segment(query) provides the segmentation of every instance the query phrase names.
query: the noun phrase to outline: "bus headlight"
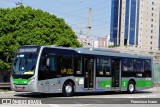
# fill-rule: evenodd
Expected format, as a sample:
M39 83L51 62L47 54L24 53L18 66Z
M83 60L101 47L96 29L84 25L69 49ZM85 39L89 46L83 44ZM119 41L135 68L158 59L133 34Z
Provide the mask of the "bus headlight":
M35 78L31 78L31 79L28 84L29 85L33 84L35 82Z

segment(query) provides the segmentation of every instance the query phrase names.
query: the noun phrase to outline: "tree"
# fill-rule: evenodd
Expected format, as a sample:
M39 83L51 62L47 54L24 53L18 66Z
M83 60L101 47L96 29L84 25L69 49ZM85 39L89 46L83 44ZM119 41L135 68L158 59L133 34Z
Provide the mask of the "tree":
M19 46L26 45L53 45L69 47L79 47L81 46L79 42L77 40L77 36L73 31L70 26L68 26L62 18L58 18L55 16L41 10L37 10L33 9L30 7L25 7L22 5L20 6L15 8L9 9L11 8L4 9L0 9L0 54L1 52L0 61L0 70L9 70L10 68L9 63L5 62L7 55L12 56L9 52L15 52Z

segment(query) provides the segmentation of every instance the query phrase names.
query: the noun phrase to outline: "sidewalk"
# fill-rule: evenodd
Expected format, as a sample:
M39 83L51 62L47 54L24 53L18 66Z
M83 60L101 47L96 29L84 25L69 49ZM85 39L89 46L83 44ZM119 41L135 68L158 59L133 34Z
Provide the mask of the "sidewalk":
M153 87L160 87L160 83L155 83L154 82Z
M8 91L0 90L0 94L6 94L15 93L15 91Z
M0 88L0 94L9 93L14 93L16 91L12 91L11 89L6 89Z

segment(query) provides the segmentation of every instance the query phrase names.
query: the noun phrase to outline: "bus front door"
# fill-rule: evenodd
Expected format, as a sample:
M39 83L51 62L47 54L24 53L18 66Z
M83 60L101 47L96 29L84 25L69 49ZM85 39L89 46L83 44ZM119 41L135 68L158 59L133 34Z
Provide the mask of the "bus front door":
M94 85L94 58L85 57L84 60L84 69L85 73L84 71L84 78L85 76L84 81L84 88L87 89L93 89Z
M111 68L112 72L111 70L112 74L111 72L112 76L112 87L113 91L115 89L120 89L120 81L121 77L120 66L120 59L112 59L112 70Z

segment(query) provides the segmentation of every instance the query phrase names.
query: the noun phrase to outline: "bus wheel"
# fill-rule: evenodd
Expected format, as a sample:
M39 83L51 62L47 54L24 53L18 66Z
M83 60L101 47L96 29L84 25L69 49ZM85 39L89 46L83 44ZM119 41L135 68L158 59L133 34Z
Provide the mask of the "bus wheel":
M65 82L63 86L63 94L64 96L69 97L73 95L74 91L73 84L70 82Z
M135 83L133 81L129 81L128 86L128 90L127 88L128 93L132 94L133 93L135 92Z

